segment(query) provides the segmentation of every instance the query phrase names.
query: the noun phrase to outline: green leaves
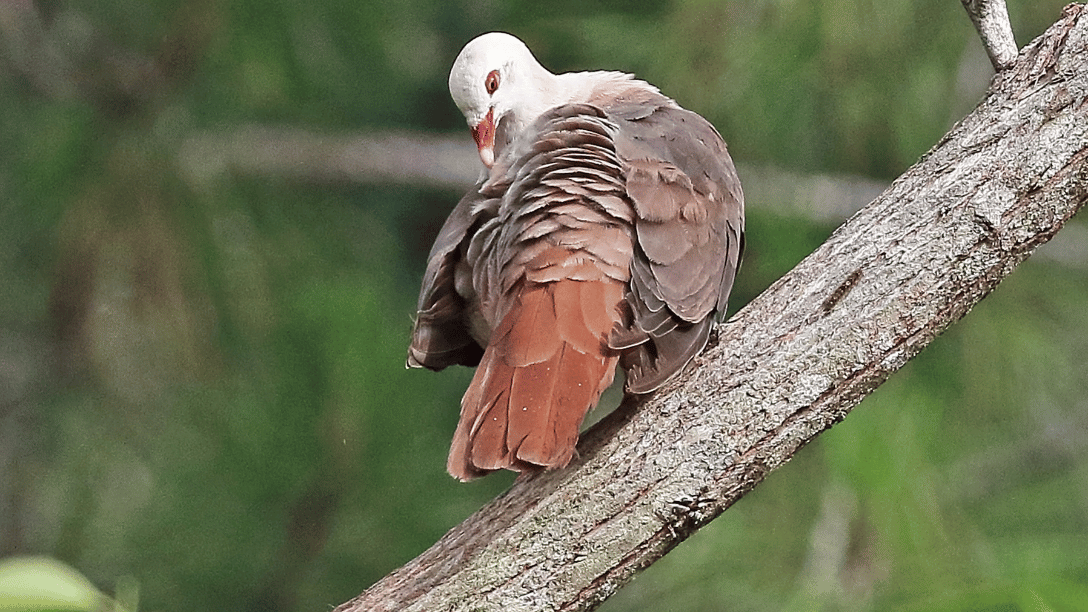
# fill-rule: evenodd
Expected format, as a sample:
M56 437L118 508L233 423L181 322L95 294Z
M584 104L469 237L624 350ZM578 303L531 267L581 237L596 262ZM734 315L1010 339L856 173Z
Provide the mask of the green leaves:
M135 612L137 589L131 580L124 581L126 602L114 601L96 589L88 579L70 566L49 557L12 557L0 561L0 612Z

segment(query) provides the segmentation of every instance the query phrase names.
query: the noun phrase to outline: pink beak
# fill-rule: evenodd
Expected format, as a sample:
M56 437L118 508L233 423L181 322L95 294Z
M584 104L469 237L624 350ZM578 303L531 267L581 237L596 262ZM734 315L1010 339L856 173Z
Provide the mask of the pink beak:
M472 127L472 131L473 137L477 145L481 160L485 166L489 168L493 165L495 160L494 151L495 127L493 115L493 109L489 109L487 114L476 126Z

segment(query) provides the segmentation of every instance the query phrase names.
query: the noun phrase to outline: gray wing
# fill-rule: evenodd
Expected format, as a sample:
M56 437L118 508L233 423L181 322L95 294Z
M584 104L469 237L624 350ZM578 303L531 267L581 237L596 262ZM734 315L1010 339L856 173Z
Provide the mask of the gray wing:
M467 303L456 290L455 281L456 269L462 259L474 226L477 222L474 212L477 203L487 198L475 188L463 197L446 220L437 237L428 257L428 263L423 280L407 360L408 367L425 367L437 370L456 364L475 366L483 355L483 348L472 338L467 322Z
M632 319L628 328L615 330L608 344L624 351L623 365L628 373L627 390L641 394L659 387L705 346L716 315L724 312L743 249L744 213L743 195L736 170L720 135L703 117L679 107L660 94L643 94L636 99L618 100L606 110L620 127L615 139L616 150L625 165L627 191L635 210L636 245L627 300Z

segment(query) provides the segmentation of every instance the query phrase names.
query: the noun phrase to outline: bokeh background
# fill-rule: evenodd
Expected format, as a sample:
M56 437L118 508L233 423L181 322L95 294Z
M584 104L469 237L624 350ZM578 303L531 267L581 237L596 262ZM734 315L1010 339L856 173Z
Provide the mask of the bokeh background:
M0 563L33 554L63 562L132 611L323 610L346 600L414 556L512 482L506 473L461 485L444 474L445 454L470 370L406 371L403 357L429 243L476 165L470 137L445 88L448 69L461 45L482 31L501 29L520 35L552 70L616 69L634 72L714 122L730 144L748 194L748 249L731 308L741 307L818 245L855 208L908 167L981 99L992 72L967 16L957 0L675 0L668 2L493 0L120 0L73 3L60 0L2 0L0 15ZM970 314L758 489L634 581L601 610L1088 610L1088 230L1077 218ZM1063 0L1009 0L1019 44L1026 44L1059 17Z

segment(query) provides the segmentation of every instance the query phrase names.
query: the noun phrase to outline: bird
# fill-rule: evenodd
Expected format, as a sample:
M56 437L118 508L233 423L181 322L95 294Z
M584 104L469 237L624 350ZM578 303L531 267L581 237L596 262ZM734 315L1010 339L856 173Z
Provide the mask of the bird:
M554 74L541 65L522 41L506 32L491 32L472 39L456 57L448 81L451 97L468 122L482 164L480 180L455 206L436 237L424 274L406 364L438 371L454 364L477 367L463 399L446 466L450 475L465 482L501 469L528 472L566 467L575 455L580 425L622 367L627 394L646 394L660 387L704 349L713 325L725 311L744 247L744 200L740 181L724 140L710 122L661 93L659 89L625 72L595 71Z

